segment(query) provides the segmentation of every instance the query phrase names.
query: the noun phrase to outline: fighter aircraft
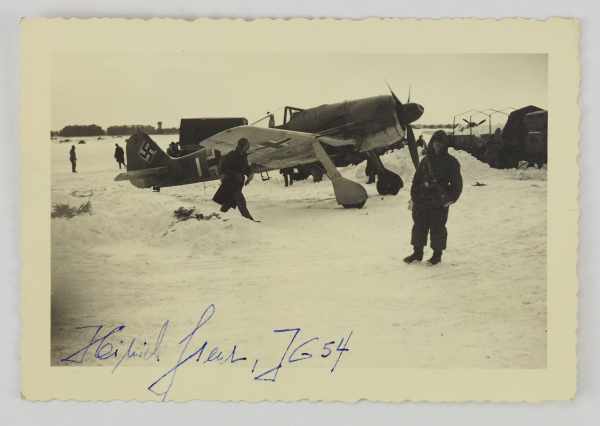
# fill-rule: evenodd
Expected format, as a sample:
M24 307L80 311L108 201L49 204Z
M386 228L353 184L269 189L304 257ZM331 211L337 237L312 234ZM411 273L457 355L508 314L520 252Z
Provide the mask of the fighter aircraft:
M464 119L463 120L463 121L468 124L462 126L460 129L460 131L464 131L464 130L477 127L482 124L487 120L485 119L484 119L479 122L475 122Z
M254 172L263 172L318 163L322 165L332 184L337 202L345 208L361 207L366 203L367 193L363 186L343 177L336 168L358 163L370 157L378 170L377 190L381 194L397 194L403 186L402 178L386 168L378 156L390 149L402 147L405 139L416 169L419 161L415 139L411 124L420 118L425 108L416 103L402 103L390 88L390 94L330 104L304 109L289 106L285 108L283 123L269 128L242 124L246 119L203 119L205 126L196 132L196 139L182 143L186 154L177 158L169 157L146 133L138 132L129 138L126 145L127 172L117 175L116 181L128 180L135 186L140 188L176 186L219 179L219 156L234 149L239 139L245 138L251 143L247 158ZM183 119L180 131L183 136Z

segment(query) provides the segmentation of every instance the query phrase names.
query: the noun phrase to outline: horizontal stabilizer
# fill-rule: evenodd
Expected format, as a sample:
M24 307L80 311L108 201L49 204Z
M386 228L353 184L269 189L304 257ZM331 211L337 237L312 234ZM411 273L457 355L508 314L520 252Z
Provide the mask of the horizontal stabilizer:
M162 166L160 167L129 171L125 173L121 173L115 177L114 181L121 181L150 176L156 176L165 174L169 171L167 166Z

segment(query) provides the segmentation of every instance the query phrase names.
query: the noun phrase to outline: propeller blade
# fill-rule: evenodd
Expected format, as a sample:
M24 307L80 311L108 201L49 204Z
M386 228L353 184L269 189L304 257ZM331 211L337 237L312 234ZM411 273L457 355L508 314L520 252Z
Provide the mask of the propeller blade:
M407 141L408 147L411 157L411 158L416 170L420 162L419 161L418 150L416 141L412 127L410 125L405 118L404 110L404 106L398 98L392 89L390 85L386 81L386 84L395 102L395 106L397 118L400 125L402 129L406 131ZM409 85L408 103L410 102L411 88Z
M407 140L408 146L412 161L414 165L415 169L417 169L419 165L419 160L417 144L415 138L411 125L407 125Z
M386 81L386 86L387 86L389 90L391 95L395 102L395 108L398 121L400 125L403 130L406 130L406 124L402 118L403 114L403 105L392 89L390 85Z
M411 85L409 85L409 89L408 94L407 103L410 103L411 93Z
M388 82L385 82L387 87L396 103L396 104L401 106L402 104L401 102L396 95L392 89Z
M479 125L480 125L486 121L488 119L485 119L483 120L476 124Z
M464 121L468 124L469 124L471 123L467 120L463 118L463 122Z

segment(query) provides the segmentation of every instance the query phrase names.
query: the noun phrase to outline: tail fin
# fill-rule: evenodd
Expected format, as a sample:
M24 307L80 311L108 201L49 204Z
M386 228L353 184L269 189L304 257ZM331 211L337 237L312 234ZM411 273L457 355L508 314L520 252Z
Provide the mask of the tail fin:
M126 146L127 168L128 171L132 171L158 167L166 164L168 160L168 156L162 150L146 133L141 132L137 132L128 139Z

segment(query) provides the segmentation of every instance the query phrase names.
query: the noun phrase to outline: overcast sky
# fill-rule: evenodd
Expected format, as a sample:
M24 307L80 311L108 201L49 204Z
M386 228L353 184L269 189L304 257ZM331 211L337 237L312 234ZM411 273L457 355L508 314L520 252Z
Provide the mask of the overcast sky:
M144 55L115 55L97 56L72 54L54 57L52 79L52 128L56 131L68 124L97 124L105 128L117 124L153 124L161 120L164 127L178 127L181 117L245 116L252 122L266 112L277 110L277 124L281 119L280 109L286 105L306 108L322 104L388 93L385 82L389 82L403 101L407 98L408 86L412 85L412 100L423 104L425 112L419 123L451 123L453 115L469 109L517 107L533 104L547 109L547 55L529 55L437 55L259 54L195 55L177 54L158 56Z

